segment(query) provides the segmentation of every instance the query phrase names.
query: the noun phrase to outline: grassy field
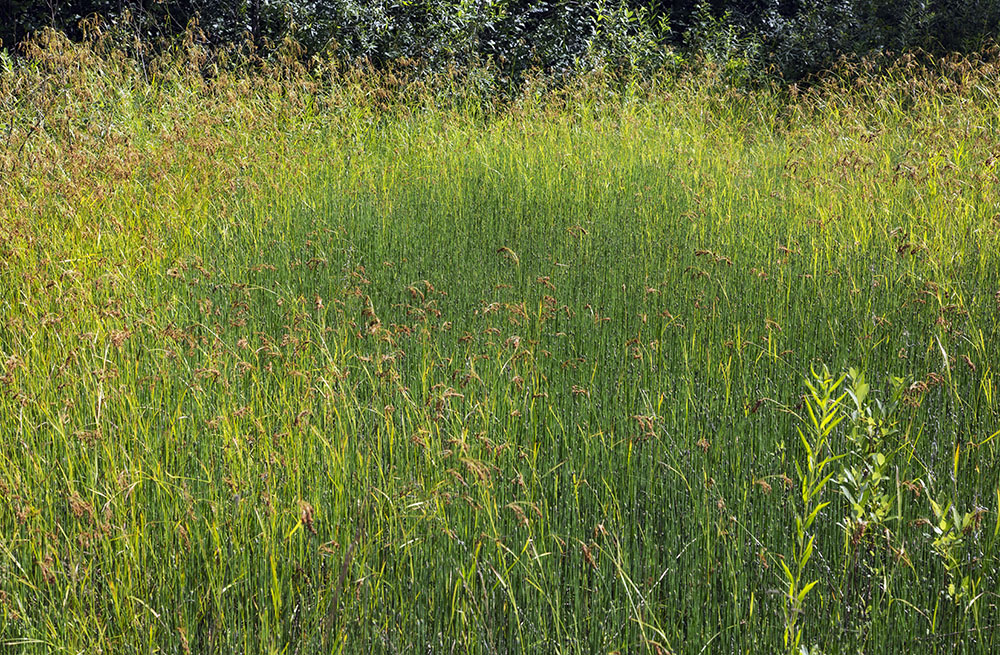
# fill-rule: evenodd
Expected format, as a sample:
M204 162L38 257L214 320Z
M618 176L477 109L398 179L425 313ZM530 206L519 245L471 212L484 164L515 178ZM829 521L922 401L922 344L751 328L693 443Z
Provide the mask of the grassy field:
M415 82L400 75L329 71L312 78L288 65L207 80L191 71L210 66L194 48L143 70L118 55L54 40L34 53L31 66L0 62L0 648L4 653L511 653L765 653L814 648L823 653L991 653L1000 648L998 475L1000 332L1000 63L904 63L883 74L858 68L804 93L726 91L710 74L625 85L595 74L556 92L534 85L502 108L476 98L464 78Z

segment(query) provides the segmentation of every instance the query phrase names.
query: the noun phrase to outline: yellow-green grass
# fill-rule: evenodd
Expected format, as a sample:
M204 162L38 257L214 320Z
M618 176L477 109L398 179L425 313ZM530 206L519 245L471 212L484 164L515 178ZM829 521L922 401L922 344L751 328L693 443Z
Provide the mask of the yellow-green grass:
M809 531L815 545L801 582L819 581L794 613L803 644L831 652L994 652L998 645L998 398L1000 283L997 63L953 61L876 73L853 71L806 94L726 91L708 74L624 85L596 74L556 92L533 86L505 106L457 90L463 79L424 81L326 68L312 77L288 63L240 73L195 74L212 66L193 48L144 69L111 52L52 39L27 65L7 63L2 74L0 234L0 641L6 652L560 652L771 652L784 650L789 606L783 562L798 557L796 514L826 501ZM802 502L811 370L863 368L875 399L888 401L893 375L906 381L882 450L891 460L883 490L893 510L877 525L859 528L841 485L856 458L848 415L828 439L835 475L811 506ZM929 500L959 510L959 526L941 524Z

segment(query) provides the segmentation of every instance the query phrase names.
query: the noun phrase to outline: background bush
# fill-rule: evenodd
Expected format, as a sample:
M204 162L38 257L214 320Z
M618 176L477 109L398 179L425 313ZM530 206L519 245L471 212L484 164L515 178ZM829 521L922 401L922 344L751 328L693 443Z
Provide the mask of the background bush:
M933 54L974 51L995 38L1000 27L1000 0L773 0L696 2L689 0L246 0L235 2L216 0L7 0L0 18L0 39L5 47L12 47L43 27L52 27L78 39L82 36L81 19L95 15L109 19L122 33L139 42L163 44L183 33L191 21L197 21L207 42L215 46L250 42L267 52L290 36L303 46L302 55L331 54L346 62L366 61L381 67L392 61L412 60L428 71L490 62L505 80L521 81L531 69L559 75L575 70L605 67L632 73L677 62L677 52L725 66L737 83L768 74L795 81L829 67L839 56L922 49Z

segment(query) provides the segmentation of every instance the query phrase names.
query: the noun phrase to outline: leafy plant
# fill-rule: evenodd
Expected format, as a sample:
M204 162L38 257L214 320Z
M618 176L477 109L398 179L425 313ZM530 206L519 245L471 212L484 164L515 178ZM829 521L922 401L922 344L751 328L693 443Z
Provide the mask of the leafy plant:
M805 432L800 428L796 428L806 455L795 463L800 492L795 511L795 538L790 566L782 559L782 565L786 578L784 643L789 652L809 652L802 643L803 630L799 619L804 611L806 599L819 580L807 581L806 568L814 552L816 535L813 527L821 511L831 503L821 500L824 489L836 472L831 465L843 456L831 453L830 439L836 427L845 418L840 409L847 392L837 394L846 376L834 380L825 365L820 373L812 370L812 380L805 380L809 392L803 401L808 415Z
M847 376L850 382L847 392L855 405L850 414L850 428L847 432L849 456L838 479L840 491L849 502L851 513L844 526L852 540L869 529L881 531L897 503L895 492L887 489L887 482L891 482L889 474L897 448L887 440L899 432L899 419L896 415L904 390L904 380L897 377L891 378L890 398L885 403L880 399L870 399L870 388L862 371L851 368Z
M933 517L929 523L933 533L932 547L946 569L948 577L947 596L957 604L967 604L970 608L979 596L981 576L975 572L970 559L969 549L972 533L978 530L984 511L961 512L952 501L938 502L930 498Z

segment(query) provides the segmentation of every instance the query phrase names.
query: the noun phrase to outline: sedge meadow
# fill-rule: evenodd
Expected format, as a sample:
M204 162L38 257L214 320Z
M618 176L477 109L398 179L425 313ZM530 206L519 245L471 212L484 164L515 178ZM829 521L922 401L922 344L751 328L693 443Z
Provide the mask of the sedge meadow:
M730 90L708 71L631 82L593 72L558 88L532 83L503 105L476 96L473 79L336 69L311 71L280 61L259 72L201 74L196 48L145 70L121 55L51 37L31 52L31 65L0 64L0 517L0 651L11 653L515 653L997 652L998 624L1000 281L1000 63L994 56L847 67L803 90Z

